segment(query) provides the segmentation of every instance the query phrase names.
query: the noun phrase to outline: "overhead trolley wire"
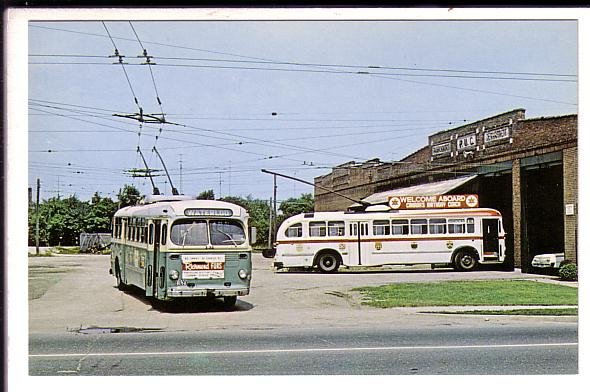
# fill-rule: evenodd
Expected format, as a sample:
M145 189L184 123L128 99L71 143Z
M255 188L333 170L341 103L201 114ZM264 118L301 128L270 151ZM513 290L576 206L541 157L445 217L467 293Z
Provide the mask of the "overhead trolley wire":
M528 99L551 102L576 106L578 104L568 102L523 96L519 96L486 90L471 89L452 86L439 84L432 84L442 87L456 89L481 93L485 93L499 95ZM177 45L166 44L155 42L149 42L152 44L182 49L199 51L225 55L241 58L256 60L271 61L277 61L274 60L256 57L248 56L216 51ZM36 25L29 25L32 27L51 30L68 32L70 33L94 36L103 36L99 34L63 29ZM429 83L425 82L413 81L389 77L382 75L372 75L375 77L397 80L413 83L419 83L428 85ZM493 71L482 71L485 72L495 72ZM562 75L555 74L554 76L560 76ZM121 40L125 38L117 38ZM520 74L518 73L511 73L514 74ZM537 75L541 75L538 72ZM522 74L527 74L525 73L519 73Z
M558 82L577 83L577 79L571 79L576 76L566 75L559 75L528 73L514 73L514 75L522 75L524 76L492 76L492 74L513 74L508 72L476 71L445 71L448 72L465 72L463 73L475 72L487 74L482 76L474 75L457 74L413 73L385 72L373 71L373 69L395 69L404 70L407 68L401 67L389 67L385 68L377 67L358 67L356 71L332 69L321 69L322 65L307 65L301 64L300 66L316 67L319 69L307 69L267 67L218 65L171 63L158 62L149 64L164 67L180 67L193 68L214 69L276 71L280 72L330 74L353 75L384 76L395 76L428 78L473 79L496 80L529 81ZM109 65L105 63L85 62L34 62L28 64L35 65ZM544 75L553 76L553 78L543 77L526 77L525 75ZM268 64L276 64L297 65L297 63L272 63L268 62ZM145 65L145 64L126 63L130 66ZM207 60L210 61L226 61L237 62L229 60ZM350 68L355 66L331 66ZM165 57L159 57L160 59L165 60ZM569 79L562 79L567 76Z
M163 116L164 112L162 108L162 103L160 98L159 95L154 76L152 69L152 65L151 58L154 56L149 56L138 35L131 21L129 21L129 23L134 34L137 39L137 40L143 51L143 56L137 56L140 57L144 57L146 60L145 64L147 64L149 68L152 81L156 96L157 101L160 106L161 111Z
M123 57L118 50L114 40L109 31L104 21L101 22L107 34L113 45L114 49L114 56L118 57L118 62L121 66L128 84L133 96L135 102L141 112L142 110L128 75L123 61Z

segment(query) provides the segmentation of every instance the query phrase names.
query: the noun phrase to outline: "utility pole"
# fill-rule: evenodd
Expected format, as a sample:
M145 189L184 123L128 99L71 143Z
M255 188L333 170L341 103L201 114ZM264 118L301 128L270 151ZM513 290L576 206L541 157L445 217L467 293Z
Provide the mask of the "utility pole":
M38 257L39 253L39 206L40 186L40 179L37 179L36 203L36 227L35 232L36 250L36 254Z
M272 208L270 208L272 205L273 200L274 199L270 198L269 203L269 223L268 242L268 249L272 249L273 240L272 235L273 237L273 213Z
M273 212L272 231L273 241L274 243L274 238L276 231L276 226L277 208L276 204L277 194L277 190L276 175L277 174L273 175Z

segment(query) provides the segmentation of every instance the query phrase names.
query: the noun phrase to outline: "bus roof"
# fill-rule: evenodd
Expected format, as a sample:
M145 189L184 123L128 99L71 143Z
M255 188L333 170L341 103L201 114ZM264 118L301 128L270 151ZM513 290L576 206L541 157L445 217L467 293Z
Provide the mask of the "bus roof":
M450 216L496 216L500 217L501 215L497 210L490 208L469 208L465 209L431 209L409 210L392 210L380 212L345 212L341 211L331 212L319 212L298 214L287 219L290 221L306 219L313 220L326 220L345 219L350 220L377 219L386 219L398 217L403 218L413 217Z
M189 199L187 200L157 201L152 203L125 207L120 209L115 213L115 217L178 217L185 216L186 209L203 210L232 210L232 217L239 217L243 218L248 215L246 210L240 206L232 203L215 200L203 200ZM202 214L201 216L224 216L226 215Z

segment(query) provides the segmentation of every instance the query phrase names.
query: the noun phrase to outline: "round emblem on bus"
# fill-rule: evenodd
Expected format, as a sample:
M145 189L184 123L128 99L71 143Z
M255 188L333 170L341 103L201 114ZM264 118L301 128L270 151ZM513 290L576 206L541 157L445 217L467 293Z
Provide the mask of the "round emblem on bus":
M466 205L471 208L474 208L478 206L478 199L477 195L468 195L466 198Z
M394 196L389 198L389 204L390 208L395 209L399 209L401 206L401 201L399 197Z
M382 243L380 242L375 242L375 249L377 250L381 250L382 248Z
M449 241L451 240L447 241L446 245L448 249L452 249L453 247L453 241Z
M344 243L340 243L338 247L339 247L339 250L345 250L346 246Z

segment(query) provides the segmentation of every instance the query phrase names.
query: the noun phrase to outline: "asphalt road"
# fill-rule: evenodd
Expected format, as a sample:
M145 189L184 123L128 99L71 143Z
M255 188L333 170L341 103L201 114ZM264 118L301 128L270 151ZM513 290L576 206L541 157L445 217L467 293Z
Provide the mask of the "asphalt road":
M107 333L103 330L86 330L84 334L56 335L31 335L30 340L31 352L29 357L30 375L90 375L99 376L122 375L406 375L410 374L429 375L451 374L460 375L485 374L523 375L542 374L577 374L577 328L573 326L530 326L483 326L472 328L443 326L415 329L380 328L368 330L364 328L346 328L250 329L182 332L145 332Z
M508 272L483 270L471 273L413 268L395 268L328 275L308 272L274 272L270 261L255 255L251 295L239 298L234 311L225 311L219 302L192 301L167 311L157 308L138 291L120 292L115 286L115 278L108 274L109 256L74 255L69 256L29 258L29 284L36 289L28 304L29 349L26 353L30 375L176 375L391 374L567 374L577 373L577 317L480 316L431 314L415 308L377 309L361 305L358 296L350 288L398 282L412 282L469 279L543 279L547 277ZM43 274L51 276L50 280L41 284Z

